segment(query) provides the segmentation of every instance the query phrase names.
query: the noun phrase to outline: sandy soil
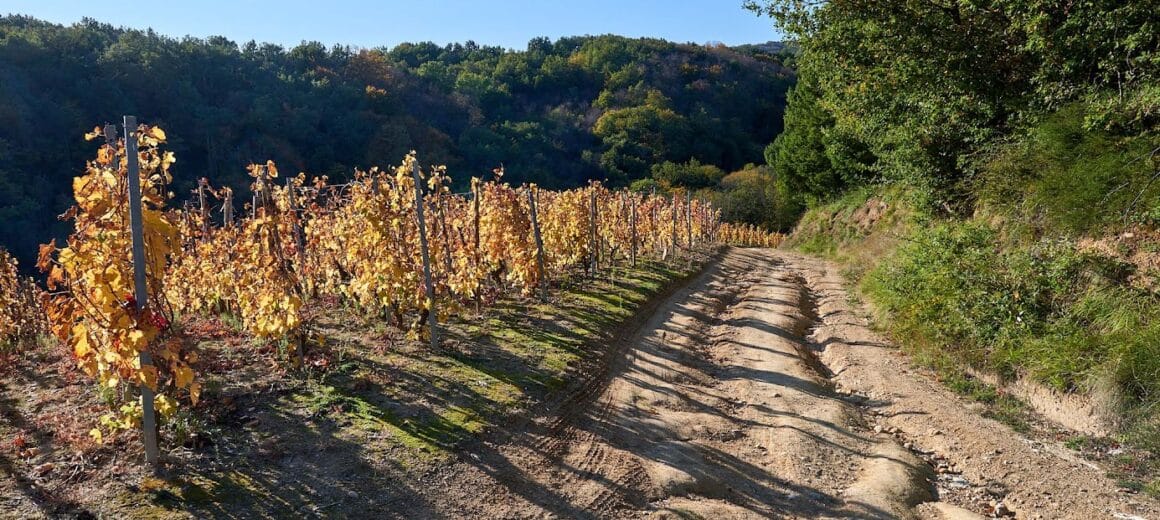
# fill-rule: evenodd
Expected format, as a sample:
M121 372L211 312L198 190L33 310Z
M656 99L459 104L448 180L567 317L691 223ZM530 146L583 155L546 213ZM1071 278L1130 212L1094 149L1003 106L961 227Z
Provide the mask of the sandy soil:
M988 516L1027 518L1156 518L1157 506L1141 496L1122 493L1101 471L1058 447L1022 437L1002 424L982 417L919 370L867 327L866 320L853 312L834 268L815 259L767 250L735 249L666 301L642 325L613 346L613 360L591 385L568 400L570 412L467 450L460 461L431 476L428 499L437 515L456 518L973 518Z

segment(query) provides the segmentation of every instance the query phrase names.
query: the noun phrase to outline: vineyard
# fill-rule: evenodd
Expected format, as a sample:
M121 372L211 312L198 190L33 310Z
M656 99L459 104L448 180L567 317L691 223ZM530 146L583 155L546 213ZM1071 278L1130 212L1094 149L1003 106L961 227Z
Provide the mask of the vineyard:
M171 208L170 169L177 159L163 148L167 138L160 128L140 125L125 138L117 138L113 127L97 128L85 138L106 140L73 184L76 205L63 216L75 229L63 247L53 242L42 246L37 267L47 275L45 289L18 275L15 262L0 250L0 343L7 354L29 348L48 331L67 347L83 372L95 378L111 407L89 434L97 441L150 424L154 408L162 424L187 403L196 406L203 391L196 338L180 325L195 316L230 316L256 341L276 344L289 367L301 366L311 347L325 341L314 329L307 307L311 301L334 302L365 318L388 324L414 340L425 338L437 347L441 322L469 319L505 298L546 300L559 283L597 277L647 260L673 262L714 244L775 247L782 236L720 221L718 210L689 193L643 193L611 189L597 182L572 190L552 191L504 183L502 167L486 179L472 177L468 193L453 193L451 179L443 167L423 168L414 153L396 167L358 170L348 184L332 184L328 178L281 174L273 162L248 166L252 193L235 216L236 196L229 188L215 189L203 178L190 201L179 209ZM130 178L136 172L141 213L135 216Z
M0 353L6 356L15 354L21 345L26 345L37 340L37 336L45 331L45 318L40 306L38 289L32 279L20 277L16 260L0 249Z

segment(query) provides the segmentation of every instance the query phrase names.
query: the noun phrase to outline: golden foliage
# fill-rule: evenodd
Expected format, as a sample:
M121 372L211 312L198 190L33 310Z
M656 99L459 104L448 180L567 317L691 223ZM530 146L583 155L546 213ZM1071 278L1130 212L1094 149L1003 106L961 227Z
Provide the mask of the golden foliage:
M159 150L166 137L160 129L143 125L135 130L139 143L139 178L142 194L142 218L146 259L146 282L150 299L139 309L134 297L132 243L128 219L128 177L127 158L123 140L101 146L94 161L87 162L85 173L72 181L76 205L65 214L75 227L64 248L57 248L55 241L41 247L38 267L47 273L48 294L45 307L52 333L71 349L81 369L98 380L100 385L123 395L129 385L144 385L157 392L160 403L172 401L167 393L185 390L195 399L200 390L192 375L190 356L182 350L180 341L168 334L172 317L162 289L169 258L180 244L179 231L164 211L169 195L165 187L171 180L168 167L176 161L171 153ZM139 420L140 402L133 402L101 421L108 427L133 427ZM142 366L141 353L151 354L153 365ZM99 134L99 128L85 137L90 139Z

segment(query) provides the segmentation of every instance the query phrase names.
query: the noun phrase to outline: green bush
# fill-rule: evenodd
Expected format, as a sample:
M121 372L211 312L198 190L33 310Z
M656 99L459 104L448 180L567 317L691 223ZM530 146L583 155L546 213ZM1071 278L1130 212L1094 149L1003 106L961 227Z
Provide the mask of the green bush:
M666 187L683 187L696 190L714 186L726 176L725 172L715 165L709 164L703 164L694 158L685 163L676 163L668 161L652 165L651 170L652 178L660 184Z
M1134 222L1155 220L1152 214L1160 207L1160 184L1154 176L1160 168L1160 155L1154 152L1160 145L1160 136L1147 134L1125 136L1100 128L1091 129L1090 112L1094 107L1077 102L1049 116L1023 135L1001 147L981 161L981 174L978 189L980 200L984 205L1016 216L1019 221L1026 222L1039 234L1078 234L1105 230L1108 226L1117 227Z
M721 217L724 221L749 223L767 229L781 231L789 231L796 222L804 209L796 198L786 190L780 178L775 176L771 167L748 165L744 169L729 174L720 179L716 190L711 192L711 199L715 207L721 210Z
M997 231L979 222L941 224L915 234L863 279L863 288L892 319L895 332L927 358L947 355L960 362L1008 376L1026 375L1065 392L1086 389L1101 379L1109 379L1129 404L1150 402L1160 398L1160 303L1154 295L1122 285L1126 267L1106 257L1079 253L1070 243L1043 239L1027 247L1010 247L1001 242Z

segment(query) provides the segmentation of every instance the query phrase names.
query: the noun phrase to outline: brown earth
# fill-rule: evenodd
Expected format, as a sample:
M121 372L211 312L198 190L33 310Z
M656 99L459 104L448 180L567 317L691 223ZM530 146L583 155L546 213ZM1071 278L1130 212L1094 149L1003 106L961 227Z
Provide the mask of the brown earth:
M868 328L867 321L852 309L835 269L821 260L768 250L732 249L722 260L667 300L647 322L614 349L624 352L592 388L576 397L571 413L555 421L544 421L495 443L484 443L430 478L428 500L437 515L452 518L965 518L1004 516L1020 518L1158 518L1157 503L1119 489L1101 470L1054 444L1021 436L1003 424L982 417Z
M876 431L887 432L938 470L937 489L941 501L981 513L994 513L993 503L1017 518L1160 518L1160 505L1146 497L1130 493L1105 476L1107 472L1051 440L1020 435L1007 426L976 414L974 407L936 382L931 372L913 366L902 353L868 328L868 320L850 304L837 269L830 263L807 257L782 253L785 268L801 273L817 299L819 322L807 340L822 361L835 375L831 378L838 391L862 402L862 410ZM917 509L924 517L933 514L942 504L924 504Z
M1136 225L1128 228L1128 230L1115 235L1081 239L1077 244L1079 251L1088 251L1112 258L1129 265L1133 268L1127 281L1133 286L1154 292L1160 290L1156 283L1160 278L1160 231L1151 227Z

